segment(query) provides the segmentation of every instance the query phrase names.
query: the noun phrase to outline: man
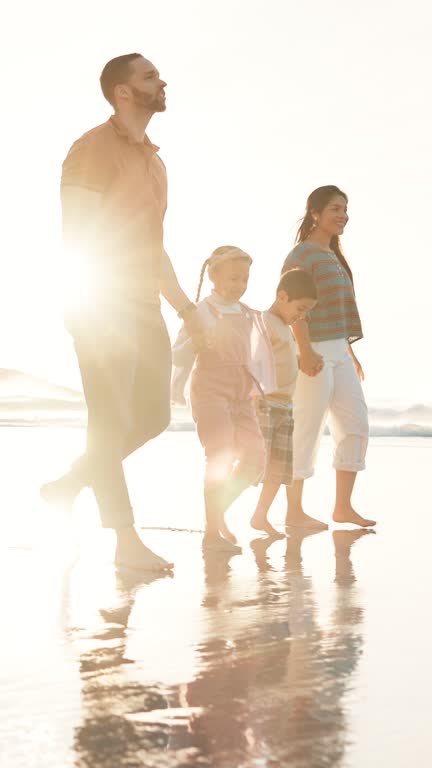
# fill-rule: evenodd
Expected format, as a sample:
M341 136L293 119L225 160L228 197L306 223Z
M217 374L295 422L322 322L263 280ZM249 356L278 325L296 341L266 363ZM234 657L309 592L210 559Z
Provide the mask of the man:
M163 247L163 221L166 208L166 170L155 148L145 133L153 113L165 111L165 83L152 63L137 53L117 57L106 64L100 78L103 94L114 109L114 115L105 123L89 131L74 143L64 161L61 184L64 241L67 255L68 282L73 283L72 276L80 275L79 291L67 312L66 324L74 340L88 410L87 451L63 477L42 487L41 494L49 502L70 505L84 486L91 485L96 498L103 526L113 528L117 535L116 564L156 571L169 570L173 565L147 549L137 534L122 465L123 459L167 427L170 419L171 352L169 338L160 310L160 294L175 308L198 347L204 338L195 307L180 287L170 260Z

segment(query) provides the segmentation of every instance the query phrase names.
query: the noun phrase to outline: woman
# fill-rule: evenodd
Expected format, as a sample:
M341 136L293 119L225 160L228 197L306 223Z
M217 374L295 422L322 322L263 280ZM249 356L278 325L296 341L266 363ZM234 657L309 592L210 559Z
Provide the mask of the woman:
M306 212L298 231L295 246L284 262L283 271L297 266L311 273L317 287L318 301L308 318L297 321L293 326L299 354L299 372L294 399L294 483L288 490L288 507L286 524L310 528L322 528L328 526L303 513L302 502L304 480L313 474L318 446L328 415L330 431L334 442L334 467L336 471L336 499L332 520L341 523L351 523L364 527L375 526L375 521L363 518L352 507L351 498L357 472L364 469L368 437L368 424L367 409L360 381L363 377L363 371L350 346L363 335L354 293L352 272L342 252L339 239L348 221L346 194L332 184L314 190L308 198Z

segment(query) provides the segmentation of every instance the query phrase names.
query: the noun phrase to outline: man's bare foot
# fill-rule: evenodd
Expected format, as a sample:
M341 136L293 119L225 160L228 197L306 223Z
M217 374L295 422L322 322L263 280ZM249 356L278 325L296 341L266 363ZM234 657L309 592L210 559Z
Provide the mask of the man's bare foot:
M115 561L116 565L137 570L156 572L162 573L170 570L175 566L153 552L142 542L134 527L123 529L116 530L117 536L117 541L115 557Z
M341 509L335 508L333 515L333 521L339 523L350 523L365 528L371 527L376 525L376 521L369 519L364 518L353 510L352 507L349 507Z
M273 527L267 519L259 516L255 514L252 518L250 522L251 527L255 530L266 533L270 537L274 539L281 539L286 538L285 534L278 531Z
M219 535L213 536L209 536L205 535L203 539L202 545L203 549L208 551L225 553L233 555L239 554L243 553L241 547L237 545L232 543L228 540Z
M291 527L308 530L321 531L328 529L328 525L325 523L308 515L301 509L298 510L288 511L286 516L285 525L286 529Z
M226 525L225 521L219 526L219 531L222 537L229 542L234 545L238 544L237 543L237 540L235 536Z

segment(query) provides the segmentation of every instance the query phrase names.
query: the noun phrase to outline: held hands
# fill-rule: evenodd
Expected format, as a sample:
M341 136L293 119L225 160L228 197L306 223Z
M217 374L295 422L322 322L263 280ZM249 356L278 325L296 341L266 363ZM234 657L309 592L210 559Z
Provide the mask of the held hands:
M191 339L195 350L197 351L206 347L211 346L211 334L204 326L196 309L195 309L184 315L184 322L185 328Z
M324 365L323 357L312 349L311 349L306 352L304 352L300 355L299 362L299 367L302 372L309 376L313 377L320 373Z

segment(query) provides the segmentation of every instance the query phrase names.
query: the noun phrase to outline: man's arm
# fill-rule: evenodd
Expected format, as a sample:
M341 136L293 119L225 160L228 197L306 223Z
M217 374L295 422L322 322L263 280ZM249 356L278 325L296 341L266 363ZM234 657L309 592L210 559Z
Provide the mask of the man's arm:
M98 293L103 286L103 268L101 273L98 255L103 247L100 225L100 217L102 206L102 194L84 187L68 185L61 188L63 245L62 252L62 279L66 327L72 334L81 332L92 324L94 330L95 317L93 311L98 298Z
M77 186L64 186L61 191L62 213L62 225L63 241L67 250L89 252L98 244L99 231L99 219L102 206L102 194L93 190Z
M165 250L163 248L161 259L160 282L160 290L162 295L177 312L182 312L186 307L192 303L188 296L183 291L179 283L171 261Z
M184 321L185 328L192 340L193 346L196 350L209 343L209 338L202 324L195 306L182 289L179 283L169 256L163 248L161 259L160 282L160 291L162 295L177 312Z
M104 194L116 171L111 152L103 133L90 132L73 144L63 162L61 182L61 193L63 232L63 240L66 250L74 260L84 260L104 251L103 233L100 223Z

